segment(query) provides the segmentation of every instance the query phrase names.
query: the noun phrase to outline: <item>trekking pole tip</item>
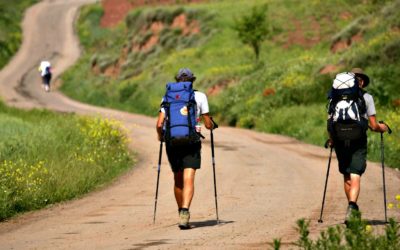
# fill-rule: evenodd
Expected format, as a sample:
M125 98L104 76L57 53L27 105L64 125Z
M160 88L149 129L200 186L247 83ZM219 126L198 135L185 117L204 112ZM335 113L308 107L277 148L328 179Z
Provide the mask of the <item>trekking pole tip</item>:
M320 219L319 218L318 223L323 223L323 221L324 220Z

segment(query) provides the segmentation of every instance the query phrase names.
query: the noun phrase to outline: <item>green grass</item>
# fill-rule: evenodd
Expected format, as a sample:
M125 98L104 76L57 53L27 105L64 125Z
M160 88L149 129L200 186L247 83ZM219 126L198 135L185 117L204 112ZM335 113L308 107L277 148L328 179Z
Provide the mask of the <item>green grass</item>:
M262 131L288 135L320 146L325 140L326 94L336 73L360 66L371 76L372 81L367 90L374 96L378 112L378 119L385 119L394 129L394 134L387 137L387 164L393 167L400 167L400 162L396 154L400 148L399 137L396 131L399 118L397 110L400 100L399 84L400 50L400 24L398 12L394 11L400 6L400 1L373 0L364 2L339 0L331 1L243 1L222 0L198 4L157 8L141 8L133 11L124 22L112 29L103 29L98 25L102 13L100 5L88 6L83 10L77 25L81 40L85 47L85 53L79 62L64 75L63 91L71 97L90 103L155 116L157 112L166 83L173 80L174 75L180 67L190 67L197 77L195 88L206 93L214 86L221 90L218 94L208 96L212 113L222 124L255 129ZM149 20L169 19L172 12L198 13L192 16L201 23L202 36L195 36L190 39L197 39L193 45L175 34L168 33L175 47L158 45L148 52L126 51L132 45L131 41L146 41L151 34L138 32L138 26L143 27L150 24ZM253 6L268 4L268 28L271 34L262 45L259 64L255 62L255 57L251 48L241 44L233 27L235 19L250 11ZM347 40L358 33L362 34L362 40L352 43L349 49L336 53L329 51L334 40ZM299 30L300 26L303 40L318 39L314 46L288 42ZM371 136L369 159L378 160L375 143L380 144L376 137ZM111 76L100 70L120 63L120 72ZM318 72L325 66L333 64L338 66L337 72L322 75ZM94 61L100 71L92 69ZM115 38L111 43L109 37Z
M21 212L38 209L57 202L75 198L110 182L116 177L126 171L132 166L134 157L128 150L126 135L119 124L114 121L104 120L98 118L80 117L69 114L58 114L42 110L25 111L7 107L0 101L0 221L11 217ZM21 41L21 31L20 24L25 9L38 1L34 0L0 0L0 69L4 66L19 48Z
M70 114L58 114L44 110L22 111L0 104L0 221L21 212L38 209L50 204L78 197L111 181L116 177L130 168L133 163L133 155L128 154L126 133L122 130L120 124L113 121L89 117L80 117Z
M20 22L22 21L24 11L30 6L37 2L37 0L15 0L11 1L7 0L0 0L0 69L4 67L4 66L8 61L17 51L21 43L22 31L20 26Z

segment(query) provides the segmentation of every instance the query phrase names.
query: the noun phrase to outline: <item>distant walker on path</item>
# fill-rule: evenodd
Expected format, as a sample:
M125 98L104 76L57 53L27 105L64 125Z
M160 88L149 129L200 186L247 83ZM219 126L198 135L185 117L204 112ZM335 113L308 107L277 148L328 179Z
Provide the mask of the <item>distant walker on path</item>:
M38 70L40 72L42 79L42 87L46 90L44 91L49 92L50 90L50 84L52 76L51 69L51 65L49 61L41 61Z

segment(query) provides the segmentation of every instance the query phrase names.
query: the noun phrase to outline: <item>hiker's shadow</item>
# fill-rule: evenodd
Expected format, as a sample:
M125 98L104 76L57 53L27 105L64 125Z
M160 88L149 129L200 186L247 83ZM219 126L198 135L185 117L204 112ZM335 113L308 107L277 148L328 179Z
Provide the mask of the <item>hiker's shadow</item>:
M370 225L376 226L379 225L385 225L388 223L383 220L367 220L367 224Z
M206 221L200 221L190 222L192 229L203 227L209 227L223 225L227 224L234 223L234 221L229 221L219 220L219 224L217 221L218 220L208 220Z

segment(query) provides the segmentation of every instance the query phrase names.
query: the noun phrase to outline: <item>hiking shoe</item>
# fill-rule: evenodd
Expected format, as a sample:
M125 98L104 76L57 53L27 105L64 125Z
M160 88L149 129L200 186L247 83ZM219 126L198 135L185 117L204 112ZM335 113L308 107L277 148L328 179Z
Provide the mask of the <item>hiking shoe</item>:
M189 221L190 217L190 215L189 211L180 211L179 216L180 218L179 225L178 225L180 229L190 229Z
M358 205L353 203L354 204L349 204L347 210L344 223L347 226L350 219L358 217L359 215L358 211L359 211Z

